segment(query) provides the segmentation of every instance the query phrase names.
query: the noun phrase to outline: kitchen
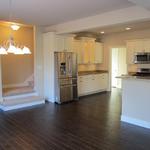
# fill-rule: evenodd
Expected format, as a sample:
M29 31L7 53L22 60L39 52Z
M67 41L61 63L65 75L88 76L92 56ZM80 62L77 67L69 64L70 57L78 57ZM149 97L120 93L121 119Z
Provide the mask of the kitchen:
M128 76L133 74L133 80L137 71L141 68L145 68L145 70L150 68L149 62L145 65L135 62L136 53L150 52L150 39L149 35L150 31L149 29L150 25L150 21L144 21L139 23L134 24L134 23L115 26L110 26L112 27L94 29L87 32L82 32L75 34L61 35L57 35L53 32L51 32L44 34L44 41L48 40L49 41L55 41L55 44L45 42L44 46L45 46L45 61L48 56L49 51L46 51L49 49L51 53L51 60L53 60L53 53L56 49L56 51L62 50L65 52L73 52L77 53L78 63L78 97L97 93L107 91L111 91L111 48L116 47L124 47L127 52L126 60L127 68L127 75L123 75L123 80L127 78ZM53 70L49 70L49 75L46 70L47 77L45 85L45 89L51 89L51 94L49 90L46 96L48 101L55 102L55 95L53 95L54 86L52 89L52 86L47 84L47 81L51 82L53 79L51 72ZM149 122L143 123L147 125L142 125L142 120L134 121L136 119L131 120L124 117L122 111L122 121L123 121L149 128ZM45 66L49 66L53 64L53 62L49 60L49 63L45 62ZM125 111L124 102L123 103L123 111ZM124 96L124 85L123 87L123 98ZM93 33L99 33L98 36ZM122 74L120 72L116 77ZM105 34L100 32L104 31ZM126 93L125 95L131 95ZM47 39L50 37L52 39ZM150 78L145 78L148 80ZM148 75L148 73L145 74ZM141 111L138 112L141 113ZM49 47L52 46L54 47ZM137 92L132 92L135 93ZM141 92L144 93L146 92ZM140 97L142 96L137 96Z
M54 32L44 33L45 58L47 58L49 53L46 49L50 49L50 52L59 51L65 50L63 51L73 52L77 53L78 57L78 76L79 74L78 83L78 88L79 96L81 96L99 92L102 91L110 91L111 89L111 48L116 47L123 47L127 49L127 71L128 73L137 71L137 65L133 63L133 58L135 51L133 53L133 49L137 49L139 51L145 48L139 47L143 44L140 45L141 41L145 41L148 43L150 21L143 21L143 22L112 26L105 28L99 28L80 33L75 34L61 35L56 35ZM47 60L50 62L45 62L45 65L51 64L55 63L51 61L54 59L51 53L52 60ZM50 99L54 101L54 96L49 96L49 100ZM46 75L47 77L51 76L51 72L49 67L49 75ZM149 46L147 43L146 48L149 51ZM130 47L130 45L135 45L135 48ZM130 27L131 29L126 30L126 27ZM99 33L104 30L105 34ZM49 81L52 81L53 77L50 79L49 77ZM49 89L50 87L45 87L45 89ZM47 45L46 39L49 43ZM90 87L87 85L93 85ZM48 74L48 72L44 73ZM47 78L45 81L47 82ZM98 83L102 83L98 85ZM45 84L48 86L50 85ZM43 59L46 60L48 59ZM51 94L52 95L53 91Z
M150 12L146 5L137 2L137 0L113 0L89 1L85 0L67 1L66 0L44 1L27 0L21 2L12 0L14 9L11 21L25 22L27 25L32 23L33 31L33 46L31 56L33 56L33 85L34 93L13 95L13 99L9 98L5 99L2 92L2 84L0 80L0 109L4 110L0 114L0 128L3 142L0 143L0 148L9 149L13 148L20 149L88 149L128 149L137 149L142 150L149 149L150 126L149 113L149 77L136 77L140 74L149 74L149 64L137 64L136 57L139 52L141 58L143 53L147 55L150 51ZM4 16L3 9L0 9L3 18L8 21L8 17ZM8 4L4 1L0 7L3 5L6 11ZM113 80L118 84L114 89ZM0 79L3 71L0 68ZM0 48L7 51L3 45ZM113 61L114 55L117 60ZM113 69L114 62L116 63ZM30 98L35 97L39 99ZM41 7L35 7L36 5Z

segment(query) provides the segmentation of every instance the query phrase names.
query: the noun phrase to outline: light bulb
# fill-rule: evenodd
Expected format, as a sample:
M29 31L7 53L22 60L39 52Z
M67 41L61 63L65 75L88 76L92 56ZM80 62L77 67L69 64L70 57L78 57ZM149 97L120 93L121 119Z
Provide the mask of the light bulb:
M132 29L129 27L128 27L124 29L128 30L127 31Z
M10 44L8 49L7 52L10 53L15 53L16 51L16 47L11 44Z
M103 34L106 32L102 31L99 33Z
M24 45L23 52L25 54L31 54L31 52L29 48L25 46Z
M7 55L8 54L5 48L4 47L0 47L0 55Z
M11 28L16 31L21 27L15 24L14 24L10 26L12 27Z
M24 54L21 48L16 48L16 51L13 53L16 55L23 55Z

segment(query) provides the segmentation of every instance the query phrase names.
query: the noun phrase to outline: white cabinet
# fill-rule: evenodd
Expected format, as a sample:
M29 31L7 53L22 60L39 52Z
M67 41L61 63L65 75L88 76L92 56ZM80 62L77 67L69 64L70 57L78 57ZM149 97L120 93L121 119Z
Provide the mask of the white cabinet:
M108 74L104 73L106 74L101 74L100 81L101 85L100 83L100 90L107 89L108 87Z
M95 42L95 59L94 63L102 63L103 61L103 44L98 42Z
M73 50L75 53L76 51L78 64L82 64L83 62L82 55L83 57L82 45L80 40L74 40L73 43Z
M103 73L101 74L97 74L89 75L79 76L78 81L78 92L79 96L87 95L90 94L99 92L104 91L106 91L108 86L108 75L107 73Z
M135 53L140 52L150 52L150 39L138 39L136 40L131 40L127 41L126 48L127 46L127 63L129 64L133 64L134 56Z
M86 93L88 93L90 91L89 88L90 76L88 75L84 76L79 76L78 81L78 93L79 97L81 95L86 95Z
M56 51L65 51L72 52L73 50L73 37L67 36L69 37L65 36L57 35L56 38Z
M73 52L73 39L74 41L73 37L64 37L64 49L68 51L69 52Z
M75 51L78 55L78 61L79 59L78 63L81 64L91 64L102 63L103 61L103 44L98 42L94 42L96 41L92 39L83 39L81 40L74 40L74 47L73 45L74 53Z
M61 36L56 36L56 51L64 51L65 50L64 45L64 38Z

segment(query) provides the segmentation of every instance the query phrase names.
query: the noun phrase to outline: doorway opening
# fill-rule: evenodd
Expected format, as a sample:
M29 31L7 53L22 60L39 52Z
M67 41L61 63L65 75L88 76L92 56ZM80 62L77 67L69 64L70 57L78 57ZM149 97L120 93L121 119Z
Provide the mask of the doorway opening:
M126 55L126 48L112 48L111 51L111 87L114 88L122 88L122 86L121 79L115 78L118 76L120 76L124 74L127 74L127 70Z
M18 55L13 54L9 53L8 55L1 55L1 61L2 81L2 96L4 97L17 95L30 93L34 92L34 28L33 26L25 25L20 24L20 28L17 30L12 30L10 27L10 23L4 22L0 22L0 30L1 36L0 43L3 43L3 41L7 41L9 38L10 33L9 35L10 30L11 30L14 40L18 43L20 43L24 45L30 49L31 53L32 54Z

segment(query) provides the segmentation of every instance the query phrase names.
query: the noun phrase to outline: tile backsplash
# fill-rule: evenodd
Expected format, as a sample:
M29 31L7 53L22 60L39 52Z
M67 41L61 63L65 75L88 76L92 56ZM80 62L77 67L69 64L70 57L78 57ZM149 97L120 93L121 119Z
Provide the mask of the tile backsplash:
M137 72L138 68L150 68L150 64L131 64L133 65L128 65L128 72Z

